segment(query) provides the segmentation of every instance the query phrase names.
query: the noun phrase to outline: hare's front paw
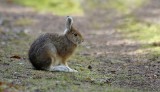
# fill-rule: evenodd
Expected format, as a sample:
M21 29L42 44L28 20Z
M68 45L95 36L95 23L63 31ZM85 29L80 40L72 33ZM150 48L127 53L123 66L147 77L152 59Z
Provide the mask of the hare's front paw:
M79 72L77 70L73 69L68 72Z
M72 69L69 67L67 67L69 71L67 72L79 72L77 70L73 69Z

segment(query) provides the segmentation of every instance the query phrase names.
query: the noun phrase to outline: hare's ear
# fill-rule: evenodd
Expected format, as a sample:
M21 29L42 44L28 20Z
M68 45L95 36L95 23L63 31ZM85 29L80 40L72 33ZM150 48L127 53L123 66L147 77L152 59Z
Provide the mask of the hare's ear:
M70 31L71 29L72 23L73 25L73 21L72 17L68 16L67 17L66 22L66 26L65 31Z

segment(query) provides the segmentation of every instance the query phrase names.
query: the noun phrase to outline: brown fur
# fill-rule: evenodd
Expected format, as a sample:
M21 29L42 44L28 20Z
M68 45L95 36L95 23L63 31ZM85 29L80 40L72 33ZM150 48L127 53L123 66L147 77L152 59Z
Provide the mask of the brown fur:
M58 62L67 66L67 59L72 55L76 48L78 44L82 42L83 41L83 37L82 36L75 28L71 27L71 30L66 33L67 34L62 35L51 33L47 33L43 35L42 35L37 39L34 41L30 48L29 53L29 59L33 66L37 69L47 70L52 65L58 60L60 60L60 62ZM76 34L77 36L74 35Z

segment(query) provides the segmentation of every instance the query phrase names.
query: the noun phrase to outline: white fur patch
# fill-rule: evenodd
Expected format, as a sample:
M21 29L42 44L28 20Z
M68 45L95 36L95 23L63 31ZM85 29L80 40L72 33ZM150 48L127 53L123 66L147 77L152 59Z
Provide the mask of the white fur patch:
M66 34L68 30L66 29L65 28L64 34Z
M70 67L62 65L58 65L60 66L54 66L53 68L53 65L50 69L50 71L57 72L78 72L78 71L70 68Z

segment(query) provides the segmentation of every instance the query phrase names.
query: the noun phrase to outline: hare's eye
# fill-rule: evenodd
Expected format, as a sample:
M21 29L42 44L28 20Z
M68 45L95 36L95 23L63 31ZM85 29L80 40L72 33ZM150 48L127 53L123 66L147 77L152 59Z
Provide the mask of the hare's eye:
M74 34L74 36L77 36L77 34Z

